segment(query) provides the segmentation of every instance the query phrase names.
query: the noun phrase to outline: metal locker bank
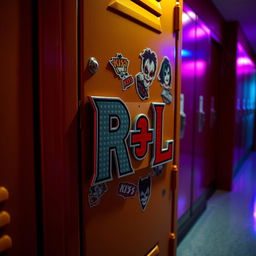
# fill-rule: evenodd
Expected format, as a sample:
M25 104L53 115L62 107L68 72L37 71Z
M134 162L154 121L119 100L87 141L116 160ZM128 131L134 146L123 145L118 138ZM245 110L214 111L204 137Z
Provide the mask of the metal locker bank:
M218 255L211 249L206 254L189 235L199 222L199 217L212 212L211 199L220 194L226 196L238 191L236 180L248 159L254 159L255 133L256 78L255 73L256 43L248 28L256 25L248 10L245 24L245 8L253 9L253 3L236 4L224 3L218 0L39 0L10 0L0 2L0 121L0 256L131 256L186 256L180 248L187 239L192 245L185 248L192 256ZM210 242L200 244L205 248L211 248ZM237 13L235 19L230 16L235 9ZM204 233L196 232L202 238ZM236 231L242 231L242 225Z

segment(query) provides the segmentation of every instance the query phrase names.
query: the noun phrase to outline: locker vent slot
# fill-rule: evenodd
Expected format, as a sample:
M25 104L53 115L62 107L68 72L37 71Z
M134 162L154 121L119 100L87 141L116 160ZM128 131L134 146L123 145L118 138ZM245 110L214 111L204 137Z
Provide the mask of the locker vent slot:
M128 0L113 0L109 3L108 7L109 7L134 19L150 27L159 32L162 32L161 25L160 16L162 15L162 11L161 6L159 2L155 0L132 0L134 1Z

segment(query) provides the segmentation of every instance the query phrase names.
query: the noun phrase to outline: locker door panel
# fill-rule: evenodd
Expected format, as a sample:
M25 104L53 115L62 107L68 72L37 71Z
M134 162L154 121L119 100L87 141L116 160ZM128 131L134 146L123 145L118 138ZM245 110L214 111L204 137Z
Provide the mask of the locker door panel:
M170 149L168 140L174 140L175 71L175 39L173 31L173 11L176 1L131 1L125 0L103 1L83 0L81 4L81 68L80 72L81 86L81 99L83 108L82 125L82 183L84 248L85 255L146 255L157 247L161 255L168 255L170 225L174 210L171 206L171 193L170 189L172 161L156 168L152 168L154 141L157 137L154 118L155 112L153 102L163 104L163 89L158 78L164 56L168 57L171 65L171 86L172 102L164 105L163 115L162 148ZM131 130L138 131L137 125L142 113L148 130L155 134L148 144L148 150L145 156L136 159L131 146ZM154 52L157 59L157 68L153 82L149 87L147 97L143 98L138 89L139 73L147 73L143 60L146 51ZM124 175L121 173L120 152L115 143L119 139L115 137L112 141L102 142L116 132L123 129L127 131L127 137L121 136L126 149L122 151L127 153L133 172ZM115 62L116 58L122 58L122 62L129 61L127 73L134 78L134 83L127 88L123 88L122 79L118 75L119 69L114 69L111 61ZM99 182L98 176L92 173L94 168L98 171L109 163L110 167L110 175L107 180L103 179ZM106 153L107 157L96 160L98 154L103 155L100 150L104 143L115 144L112 149L113 155ZM115 117L104 120L99 116L105 111L110 116L107 104L113 105L113 99L117 104L112 113ZM99 64L99 69L93 74L89 71L88 60L93 56ZM123 190L124 186L131 186L133 193L129 195ZM99 137L105 129L109 129L106 136ZM103 121L107 125L101 130ZM147 191L143 191L143 186L147 187ZM98 104L103 104L101 110ZM115 112L120 110L120 116ZM142 194L148 195L142 199Z
M191 188L192 184L191 180L192 174L192 168L193 162L192 158L193 152L193 138L194 114L193 109L194 105L195 73L195 49L196 21L194 15L188 10L183 11L183 16L182 61L182 67L181 71L182 73L181 90L182 96L183 106L181 106L181 127L180 150L180 167L179 178L178 213L178 217L180 217L190 208L191 202ZM182 114L184 115L182 118Z
M209 120L209 112L206 110L210 108L208 105L210 101L208 94L209 87L207 87L208 81L208 70L207 70L209 62L209 42L209 29L198 19L197 23L196 34L196 52L195 69L196 74L195 81L196 79L195 112L195 121L196 121L194 134L195 138L194 145L193 186L193 203L202 196L205 191L205 179L208 166L207 165L207 133L208 133L207 129L206 120Z

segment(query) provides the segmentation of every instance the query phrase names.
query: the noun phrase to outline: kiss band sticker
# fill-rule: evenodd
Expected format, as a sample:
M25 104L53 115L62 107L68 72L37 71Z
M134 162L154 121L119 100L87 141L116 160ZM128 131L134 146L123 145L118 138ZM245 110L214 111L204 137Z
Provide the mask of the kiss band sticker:
M108 188L106 184L104 183L90 187L88 197L88 202L90 207L92 207L96 206L100 203L100 199L103 195L105 193L108 191Z
M167 56L164 56L163 61L162 59L160 70L158 75L158 79L160 83L163 88L161 95L163 99L163 100L166 104L170 104L172 101L172 95L170 91L171 87L172 73L171 65L169 60Z
M115 74L122 80L122 89L123 91L130 87L134 82L134 80L132 76L128 73L129 61L127 58L123 57L121 53L117 53L116 56L117 57L112 57L109 61L110 64L114 70Z
M124 198L133 198L135 196L137 189L136 185L132 184L133 183L129 183L125 182L127 183L119 183L118 191L118 195Z
M141 209L143 212L147 206L149 199L151 195L151 186L152 182L151 180L151 176L147 176L147 177L139 179L138 188L139 197Z
M137 74L136 74L135 78L136 84L136 88L138 95L142 101L149 98L149 88L154 80L156 75L157 65L158 64L157 57L156 53L149 48L146 49L144 49L140 56L142 60L141 67L141 72Z

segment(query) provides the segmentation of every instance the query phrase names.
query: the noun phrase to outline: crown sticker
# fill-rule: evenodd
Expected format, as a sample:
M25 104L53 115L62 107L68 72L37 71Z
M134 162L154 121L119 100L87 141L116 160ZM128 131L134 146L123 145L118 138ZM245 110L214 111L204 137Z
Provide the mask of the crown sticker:
M134 81L133 77L129 74L128 70L129 64L129 60L122 55L121 53L117 53L116 56L117 57L112 57L109 61L110 64L114 70L115 74L122 80L122 89L123 91L130 87L134 82Z

